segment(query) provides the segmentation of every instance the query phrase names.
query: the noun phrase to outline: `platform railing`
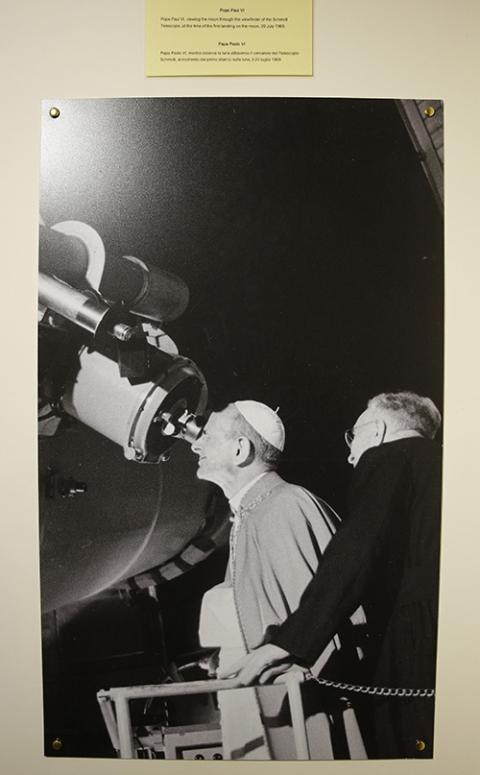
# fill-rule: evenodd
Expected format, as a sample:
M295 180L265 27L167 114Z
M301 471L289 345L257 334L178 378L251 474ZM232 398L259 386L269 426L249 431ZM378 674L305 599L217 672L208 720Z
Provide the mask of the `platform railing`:
M137 686L116 687L106 690L100 690L97 694L97 700L113 746L119 753L120 758L136 758L136 750L129 705L130 701L138 699L164 698L200 694L215 693L219 691L233 690L245 688L236 678L221 680L217 679L188 682ZM294 670L277 677L272 687L282 683L286 687L289 701L296 753L296 758L300 760L310 760L310 754L305 723L305 718L301 696L300 685L304 680L303 672ZM267 687L263 683L262 688Z

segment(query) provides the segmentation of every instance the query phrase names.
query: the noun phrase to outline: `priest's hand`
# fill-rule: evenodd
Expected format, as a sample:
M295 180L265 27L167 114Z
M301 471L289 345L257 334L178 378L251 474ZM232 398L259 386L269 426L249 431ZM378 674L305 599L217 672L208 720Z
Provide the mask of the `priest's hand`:
M229 666L224 668L218 672L218 678L224 678L237 676L239 681L240 685L247 686L256 682L257 677L259 683L264 683L277 675L284 672L291 666L292 662L288 662L289 653L280 647L270 643L260 647Z

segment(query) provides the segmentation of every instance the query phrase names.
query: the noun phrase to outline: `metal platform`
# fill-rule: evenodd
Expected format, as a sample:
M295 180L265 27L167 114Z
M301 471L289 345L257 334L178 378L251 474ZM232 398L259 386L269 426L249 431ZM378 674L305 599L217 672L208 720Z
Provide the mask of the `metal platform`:
M220 680L216 679L181 683L139 686L119 687L98 691L97 698L113 747L120 758L139 758L139 753L146 750L144 742L134 734L129 704L133 700L139 699L162 698L211 693L245 688L235 679ZM162 751L164 759L193 758L222 758L220 727L214 725L195 725L187 727L174 727L163 733L159 733L153 745L156 751ZM278 677L273 685L284 684L288 693L297 760L310 760L310 754L305 725L305 718L299 685L304 681L304 674L299 671L291 671Z

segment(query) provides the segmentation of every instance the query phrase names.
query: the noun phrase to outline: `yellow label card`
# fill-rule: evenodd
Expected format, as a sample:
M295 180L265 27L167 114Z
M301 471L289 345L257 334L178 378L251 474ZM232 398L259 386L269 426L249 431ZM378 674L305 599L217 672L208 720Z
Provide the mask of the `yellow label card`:
M147 0L146 13L146 75L151 76L187 76L312 75L312 0L242 0L232 3L219 0Z

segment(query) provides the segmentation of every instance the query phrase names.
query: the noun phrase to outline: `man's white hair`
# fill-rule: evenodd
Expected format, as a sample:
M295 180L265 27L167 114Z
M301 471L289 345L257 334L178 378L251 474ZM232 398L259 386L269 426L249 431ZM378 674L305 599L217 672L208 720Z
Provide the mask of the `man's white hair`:
M398 430L414 430L429 438L434 438L441 424L441 414L431 399L409 391L403 391L395 393L383 393L375 396L369 400L368 407L385 411L391 416Z

